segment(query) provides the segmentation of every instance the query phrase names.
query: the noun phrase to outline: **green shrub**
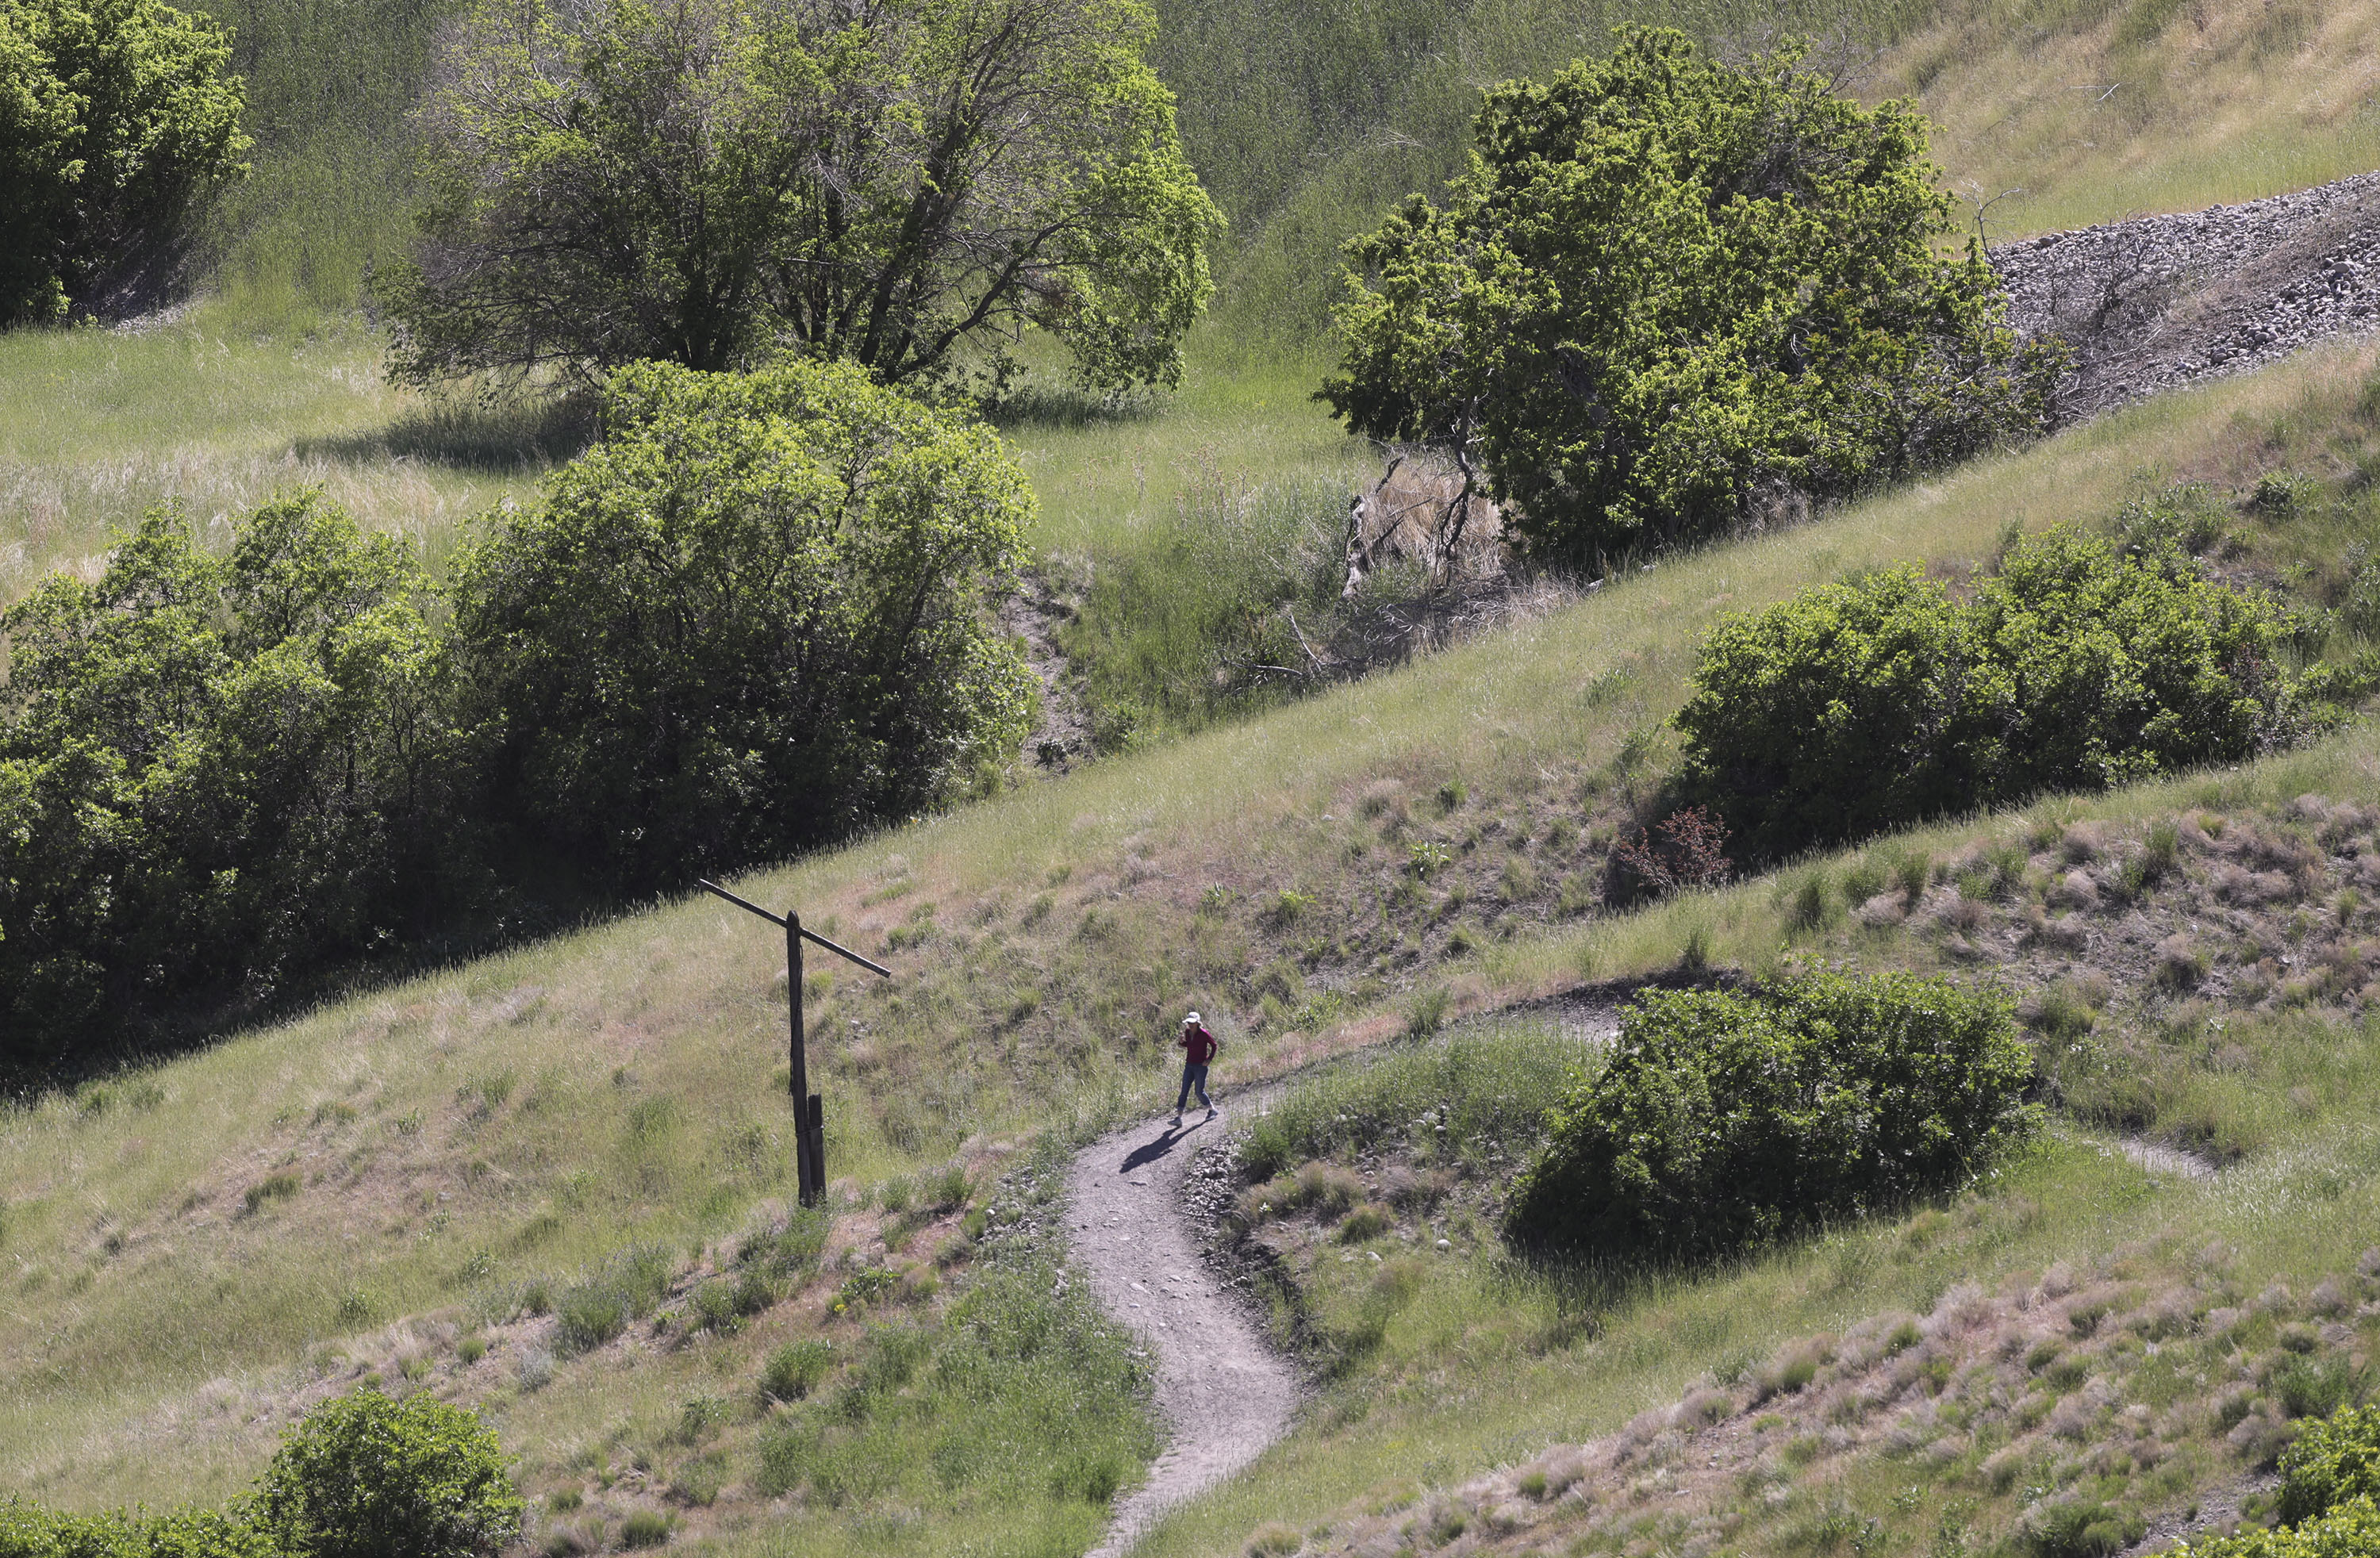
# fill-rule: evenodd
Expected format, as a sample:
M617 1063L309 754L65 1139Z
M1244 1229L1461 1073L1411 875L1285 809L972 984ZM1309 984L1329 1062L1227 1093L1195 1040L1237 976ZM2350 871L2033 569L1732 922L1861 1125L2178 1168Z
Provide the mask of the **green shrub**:
M283 1558L285 1550L237 1506L227 1512L200 1509L154 1516L119 1512L87 1515L58 1514L11 1497L0 1502L0 1558Z
M1968 603L1954 603L1943 585L1904 566L1809 590L1773 608L1725 618L1706 639L1677 724L1684 738L1683 789L1718 809L1754 852L1774 858L1815 843L1840 841L1961 809L2020 802L2046 790L2098 789L2209 762L2239 761L2301 738L2334 720L2324 673L2285 670L2287 623L2272 601L2204 580L2171 551L2128 558L2103 539L2062 529L2017 542Z
M2022 1101L2034 1066L2004 998L1902 973L1855 979L1821 973L1796 975L1752 991L1645 992L1622 1015L1622 1031L1602 1073L1576 1083L1548 1120L1548 1144L1517 1183L1507 1212L1506 1234L1519 1247L1630 1257L1709 1257L1785 1235L1829 1216L1859 1213L1951 1187L2028 1137L2038 1111Z
M781 1278L800 1276L814 1269L822 1253L832 1225L832 1214L822 1207L798 1209L792 1212L783 1227L749 1236L739 1247L736 1258L737 1265Z
M736 1301L736 1284L722 1278L704 1284L693 1294L688 1321L689 1330L709 1331L723 1333L735 1331L743 1318Z
M427 612L429 586L409 549L391 537L366 538L350 517L310 492L267 505L235 522L228 554L212 552L177 511L152 510L116 545L95 583L65 572L48 577L0 617L0 925L42 929L0 939L0 1065L41 1065L83 1043L124 1044L139 1034L177 1036L224 1007L291 993L326 960L363 955L387 936L419 929L452 905L435 870L448 823L454 749L431 712L441 693L442 657Z
M494 1433L474 1414L419 1393L397 1403L366 1387L319 1406L288 1433L257 1486L258 1521L290 1552L314 1558L492 1558L520 1534L525 1510Z
M877 385L850 365L792 363L745 376L644 364L614 374L606 392L604 441L552 477L544 506L513 519L456 564L454 590L456 650L493 736L492 794L518 798L510 820L528 836L573 853L621 887L680 882L698 866L781 856L872 822L908 815L955 793L984 761L1011 754L1030 724L1034 680L1011 643L988 626L990 603L1013 588L1033 500L1022 469L994 434Z
M96 5L20 0L0 14L0 78L9 88L0 130L0 225L9 236L0 250L0 327L55 321L74 310L135 311L157 299L187 244L192 218L211 189L244 176L243 80L228 72L233 43L217 22L149 0L99 0Z
M2216 1538L2174 1549L2174 1558L2368 1558L2380 1549L2380 1507L2367 1492L2347 1500L2320 1515L2268 1531L2251 1528L2232 1536Z
M565 1290L554 1303L557 1342L565 1355L589 1351L617 1338L630 1321L650 1315L669 1288L675 1263L671 1252L661 1246L643 1246L616 1256L597 1273Z
M761 1394L777 1400L791 1402L808 1397L822 1381L834 1361L832 1345L823 1338L812 1337L779 1347L769 1356L760 1379Z
M584 1284L565 1291L556 1308L556 1337L558 1347L567 1355L590 1351L616 1338L625 1328L629 1316L623 1294L607 1284Z
M2212 489L2203 482L2181 482L2154 495L2131 500L2119 511L2110 528L2119 545L2129 556L2152 557L2169 549L2196 556L2215 551L2227 538L2228 512Z
M1716 626L1704 645L1678 724L1684 736L1690 786L1706 795L1742 840L1766 854L1784 853L1805 842L1856 836L1954 809L1973 783L1943 739L1955 722L1962 696L1961 615L1941 585L1905 566L1814 590L1762 613L1731 615Z
M2287 1359L2272 1375L2269 1388L2289 1418L2325 1418L2361 1400L2368 1391L2368 1374L2347 1357L2334 1357L2321 1361L2299 1355Z
M2357 1497L2380 1497L2380 1406L2350 1406L2339 1409L2325 1420L2307 1423L2281 1458L2277 1516L2283 1524L2293 1524L2316 1517Z
M2111 1558L2138 1540L2146 1529L2146 1522L2135 1512L2077 1497L2062 1503L2045 1504L2023 1521L2019 1533L2024 1549L2036 1558Z
M672 1526L667 1516L654 1510L640 1509L632 1512L623 1520L619 1534L621 1544L625 1549L638 1550L665 1545L672 1534Z
M941 1170L927 1175L920 1182L918 1196L921 1206L938 1212L946 1212L965 1207L975 1189L963 1162L953 1162Z
M281 1170L245 1190L243 1199L246 1211L252 1215L270 1201L295 1198L302 1187L302 1182L295 1173Z

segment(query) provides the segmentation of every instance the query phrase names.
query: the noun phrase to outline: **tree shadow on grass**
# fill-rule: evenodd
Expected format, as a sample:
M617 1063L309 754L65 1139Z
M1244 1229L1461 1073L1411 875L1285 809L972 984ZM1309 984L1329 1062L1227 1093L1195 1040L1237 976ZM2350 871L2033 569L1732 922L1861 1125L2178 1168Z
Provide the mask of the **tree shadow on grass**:
M576 456L593 442L600 429L599 408L590 397L573 396L504 400L488 405L455 401L417 408L379 428L322 438L300 439L294 448L299 457L339 461L410 460L490 473L512 473L544 469Z

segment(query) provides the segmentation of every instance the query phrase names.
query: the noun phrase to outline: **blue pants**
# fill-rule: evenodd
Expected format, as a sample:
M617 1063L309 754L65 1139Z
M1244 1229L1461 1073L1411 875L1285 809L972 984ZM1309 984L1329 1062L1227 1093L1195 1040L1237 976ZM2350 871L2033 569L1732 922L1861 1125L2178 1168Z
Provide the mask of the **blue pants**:
M1213 1107L1207 1092L1206 1082L1208 1067L1206 1064L1185 1063L1180 1093L1177 1099L1176 1113L1182 1112L1195 1085L1200 1105L1209 1108Z

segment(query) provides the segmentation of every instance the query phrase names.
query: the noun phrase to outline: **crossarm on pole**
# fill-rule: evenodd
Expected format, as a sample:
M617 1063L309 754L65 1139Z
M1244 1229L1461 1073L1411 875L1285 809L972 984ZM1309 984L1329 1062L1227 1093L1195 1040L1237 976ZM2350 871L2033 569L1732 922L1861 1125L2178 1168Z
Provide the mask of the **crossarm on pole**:
M802 928L800 933L802 937L883 977L892 977L892 970L832 941ZM698 886L779 926L786 925L786 919L759 907L706 879L698 879Z
M851 961L887 978L892 977L892 971L833 942L803 928L800 932L803 938L837 954Z
M754 904L706 879L698 879L698 886L781 927L785 923L783 918Z

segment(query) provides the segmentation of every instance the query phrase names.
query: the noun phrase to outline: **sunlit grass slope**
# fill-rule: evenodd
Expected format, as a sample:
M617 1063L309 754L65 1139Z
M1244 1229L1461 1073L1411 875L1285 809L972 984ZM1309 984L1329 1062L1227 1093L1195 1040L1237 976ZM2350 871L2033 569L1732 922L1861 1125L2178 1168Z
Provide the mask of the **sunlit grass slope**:
M1914 95L1938 128L1933 150L1958 192L1998 201L1987 218L1993 239L2155 213L2205 208L2304 188L2380 166L2380 6L2368 0L1952 0L1888 50L1863 95Z
M744 888L890 960L901 977L856 983L847 970L815 970L813 1077L827 1093L832 1173L854 1188L948 1161L990 1162L1002 1143L1146 1110L1166 1063L1165 1039L1185 1001L1235 1041L1225 1080L1392 1028L1415 986L1448 982L1460 1003L1674 960L1691 919L1721 957L1752 960L1772 945L1780 909L1767 887L1619 920L1564 921L1547 893L1459 945L1443 930L1444 904L1405 904L1366 797L1415 797L1416 826L1439 831L1482 899L1509 852L1555 870L1555 822L1621 789L1678 697L1694 643L1719 613L1864 566L1915 556L1955 573L1990 552L2004 527L2104 516L2143 481L2225 463L2320 456L2324 430L2353 419L2374 347L2312 355L2286 367L2135 410L1797 530L1679 558L1557 616L1221 732L1094 767L748 881ZM465 1315L503 1309L503 1295L539 1278L559 1282L631 1241L686 1246L746 1225L783 1190L780 950L747 916L698 898L329 1007L89 1095L53 1098L6 1114L0 1131L6 1308L13 1319L0 1341L0 1480L67 1503L221 1493L257 1463L281 1401L273 1383L318 1348L407 1315ZM534 1473L601 1438L604 1389L590 1376L568 1412L497 1390L485 1398ZM1345 992L1309 988L1290 954L1328 961L1371 935L1382 950L1346 972ZM2361 745L2290 761L2368 770ZM1468 820L1536 815L1535 839ZM249 1195L277 1173L295 1175L294 1193ZM1442 792L1440 821L1421 819L1418 797Z
M2248 1483L2304 1406L2283 1406L2290 1347L2316 1352L2308 1370L2350 1370L2373 1337L2369 1318L2337 1324L2332 1294L2357 1290L2380 1217L2380 1159L2367 1090L2380 1069L2380 1027L2368 1018L2337 1027L2304 1022L2268 1055L2257 1079L2277 1121L2272 1147L2209 1183L2136 1165L2107 1138L2060 1123L2030 1158L1940 1203L1857 1222L1724 1268L1584 1289L1507 1259L1490 1225L1457 1203L1443 1207L1418 1239L1346 1237L1321 1243L1300 1275L1306 1329L1336 1366L1300 1430L1241 1479L1173 1516L1149 1541L1152 1555L1241 1553L1266 1529L1313 1536L1316 1552L1371 1551L1338 1532L1371 1515L1446 1536L1449 1505L1491 1551L1567 1551L1562 1515L1497 1546L1496 1495L1450 1498L1452 1489L1496 1467L1547 1467L1551 1447L1624 1433L1623 1470L1601 1472L1591 1489L1600 1552L1713 1532L1739 1553L1806 1552L1828 1521L1885 1551L1926 1551L1945 1527L1982 1552L2022 1531L2028 1504L2112 1498L2129 1514L2176 1518ZM2294 792L2370 793L2376 750L2362 738L2314 759L2059 812L2075 820L2213 806L2218 814L2280 806ZM1912 1352L1888 1382L1744 1411L1738 1391L1807 1337L1875 1357L1897 1325ZM2104 1337L2013 1411L2029 1384L1992 1399L1991 1362L1937 1409L1931 1396L1977 1357L2044 1362L2081 1349L2103 1315ZM1787 932L1757 884L1692 907L1777 944ZM2099 1308L2072 1321L2054 1298L2087 1285ZM2064 1397L2070 1401L2049 1432L2011 1447ZM1956 848L1976 835L1966 829L1936 832L1921 843ZM1889 965L1896 949L1870 946L1853 961Z
M214 539L227 539L228 520L283 490L319 484L371 529L412 537L435 564L450 551L456 527L506 495L528 492L536 474L568 447L567 432L544 413L494 414L429 401L384 383L379 373L379 343L360 329L299 341L254 339L191 322L140 334L106 331L21 332L0 337L0 604L16 599L42 573L62 566L94 572L112 534L153 505L177 501Z
M1039 509L1035 549L1058 562L1098 563L1137 552L1195 514L1251 487L1268 484L1314 494L1342 520L1347 497L1378 463L1367 444L1346 434L1313 397L1329 359L1309 352L1292 354L1232 369L1202 355L1180 394L1107 411L1064 400L1004 419L1000 426L1031 478Z
M1610 27L1625 21L1680 27L1724 50L1740 51L1792 31L1819 38L1818 62L1863 99L1912 96L1940 128L1932 148L1953 191L1985 201L2015 189L1988 213L1993 238L2277 194L2380 166L2380 123L2373 115L2380 6L2349 0L1809 0L1788 6L1737 6L1726 0L1604 0L1584 6L1536 0L1487 0L1459 7L1245 6L1227 0L1170 0L1162 58L1184 99L1184 137L1234 222L1221 310L1232 346L1316 333L1328 313L1339 245L1410 191L1432 194L1459 168L1481 88L1516 75L1542 75L1607 48ZM1304 154L1279 155L1283 128Z

